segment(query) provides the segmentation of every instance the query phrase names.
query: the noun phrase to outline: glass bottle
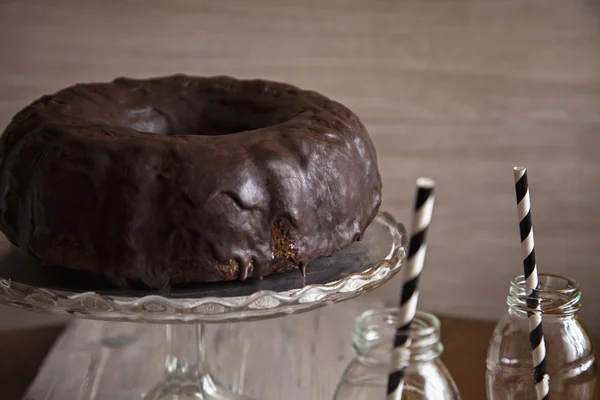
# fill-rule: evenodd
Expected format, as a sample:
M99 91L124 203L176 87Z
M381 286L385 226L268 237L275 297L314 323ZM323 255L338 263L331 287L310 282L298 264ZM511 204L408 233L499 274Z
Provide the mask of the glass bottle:
M411 344L407 350L393 350L392 345L398 323L398 309L394 308L367 310L357 318L353 335L353 346L355 357L347 367L336 390L334 400L369 400L386 398L387 380L393 358L399 365L407 365L404 381L402 400L460 400L455 383L440 358L443 348L440 338L440 322L434 315L418 311L411 326Z
M581 293L578 285L575 281L558 275L539 274L539 295L542 311L542 325L546 348L546 359L547 369L550 379L550 399L555 400L594 400L597 377L597 365L591 340L581 323L579 316ZM487 360L487 392L488 400L535 400L536 396L533 381L532 355L529 343L529 329L524 276L517 276L510 282L510 293L507 299L508 311L497 325L489 346Z

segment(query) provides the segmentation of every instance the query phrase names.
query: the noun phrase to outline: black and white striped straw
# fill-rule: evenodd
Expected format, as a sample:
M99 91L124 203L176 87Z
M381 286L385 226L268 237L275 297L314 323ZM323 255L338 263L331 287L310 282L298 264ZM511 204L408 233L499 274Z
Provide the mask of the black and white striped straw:
M531 214L530 196L527 175L527 169L523 167L514 167L514 175L516 196L518 208L519 225L524 272L526 284L527 307L533 311L528 313L530 335L529 338L532 354L535 390L538 400L549 400L549 376L546 370L546 352L542 326L542 311L539 299L538 276L534 245L534 235Z
M401 291L398 326L394 344L394 349L410 346L410 341L409 331L416 312L419 292L418 285L424 263L426 251L426 236L431 220L434 203L434 194L435 182L428 178L418 178L417 183L417 191L412 224L412 228L407 257L407 264L403 271L403 285ZM388 379L387 400L400 400L402 396L403 381L405 365L390 372Z

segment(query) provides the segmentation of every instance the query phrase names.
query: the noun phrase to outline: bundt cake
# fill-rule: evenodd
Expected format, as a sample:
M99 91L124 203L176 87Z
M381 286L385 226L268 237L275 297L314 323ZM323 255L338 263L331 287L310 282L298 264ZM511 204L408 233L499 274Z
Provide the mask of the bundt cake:
M298 267L302 269L314 258L329 256L359 239L378 211L381 198L381 184L373 144L358 117L342 105L315 92L302 90L287 84L258 80L238 80L228 77L194 77L179 75L143 80L119 78L110 83L78 84L37 100L14 116L0 140L0 228L9 240L47 265L84 270L107 276L113 283L124 287L140 281L152 288L163 288L171 283L210 282L260 277Z

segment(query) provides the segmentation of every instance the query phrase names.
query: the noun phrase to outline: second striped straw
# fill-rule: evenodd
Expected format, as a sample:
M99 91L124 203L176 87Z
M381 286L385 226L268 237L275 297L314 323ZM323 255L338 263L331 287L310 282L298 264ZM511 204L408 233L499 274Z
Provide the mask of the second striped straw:
M516 198L518 207L519 225L524 272L526 284L527 307L535 311L528 312L529 328L529 339L532 353L535 390L538 400L549 400L549 376L546 370L546 351L542 328L542 312L538 290L538 274L535 253L529 189L526 167L514 167L514 174Z
M416 312L418 297L418 285L424 263L426 251L426 237L431 220L434 203L434 194L435 182L428 178L418 178L417 183L417 192L413 217L413 222L407 257L407 264L403 271L403 283L400 302L398 327L395 338L394 348L402 348L410 345L409 331ZM387 400L401 400L405 367L391 372L388 378Z

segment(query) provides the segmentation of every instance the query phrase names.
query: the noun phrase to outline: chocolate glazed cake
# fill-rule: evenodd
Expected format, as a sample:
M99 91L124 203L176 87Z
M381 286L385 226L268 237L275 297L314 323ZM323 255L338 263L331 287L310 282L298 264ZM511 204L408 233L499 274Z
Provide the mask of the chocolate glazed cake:
M359 118L344 106L312 91L305 91L286 84L257 80L238 80L227 77L193 77L180 75L146 80L118 79L111 83L80 84L43 97L19 112L5 130L0 142L0 228L11 242L38 258L43 264L85 270L104 275L121 287L138 280L155 289L173 283L222 281L264 276L297 267L302 269L313 259L333 254L359 239L376 214L381 200L381 184L373 145Z

